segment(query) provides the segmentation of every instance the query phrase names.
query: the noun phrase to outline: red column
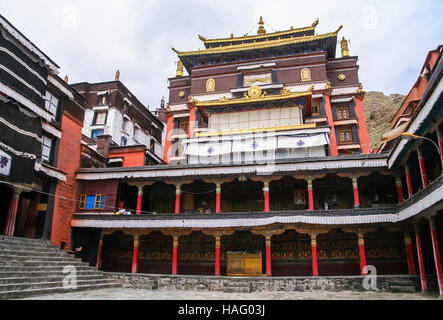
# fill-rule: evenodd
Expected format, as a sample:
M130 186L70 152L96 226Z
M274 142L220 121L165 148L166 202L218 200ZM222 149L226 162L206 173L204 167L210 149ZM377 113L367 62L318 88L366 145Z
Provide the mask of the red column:
M222 184L218 183L216 185L216 213L220 213L221 211L221 185Z
M311 239L312 257L312 262L313 276L318 276L318 271L317 252L317 247L316 234L314 233L312 234L311 235Z
M215 239L215 276L219 276L220 274L220 254L221 238L220 236L216 236Z
M419 165L420 169L421 177L423 188L426 188L428 185L428 181L426 171L425 162L421 151L419 148L417 149Z
M309 206L309 210L312 211L314 210L314 206L313 189L313 180L309 178L308 180L307 178L308 192Z
M368 275L366 274L368 273L363 271L366 266L366 260L364 242L364 236L363 232L359 232L358 235L358 241L360 257L360 261L361 273L363 275Z
M403 190L402 181L400 177L396 177L395 179L396 183L398 198L399 203L402 203L404 201L404 197Z
M173 115L171 112L168 117L167 124L166 134L165 139L165 143L163 160L168 164L169 164L169 159L172 149L172 141L171 137L174 129L174 124Z
M429 218L429 219L431 234L433 250L434 254L435 266L436 270L439 289L440 296L443 296L443 276L442 265L440 257L440 253L439 248L437 234L435 226L435 216L433 216Z
M410 173L409 167L406 163L405 168L406 177L408 192L408 198L411 198L413 196L413 192L412 181Z
M363 154L367 154L371 153L371 146L366 120L363 104L362 99L363 101L363 96L358 94L355 98L355 111L358 123L358 133L361 146Z
M443 167L443 131L439 128L437 128L438 145L440 150L440 154L442 165L442 169Z
M188 129L188 137L193 137L194 135L194 130L196 122L196 108L195 103L189 103L188 106L189 112L190 110Z
M269 197L269 183L270 182L266 181L264 183L263 193L264 191L264 212L270 212Z
M176 185L176 191L175 208L175 213L177 216L180 212L180 208L181 194L181 185Z
M355 208L359 208L360 206L359 198L358 187L358 177L352 177L353 190L354 196L354 206Z
M97 258L96 266L97 270L100 270L101 268L101 264L102 260L101 259L102 255L103 239L103 234L102 234L99 241L99 244Z
M142 211L143 193L143 186L141 185L139 186L138 187L137 205L136 214L139 215L140 215Z
M415 231L416 239L417 251L419 266L420 276L422 289L422 293L424 293L428 291L426 276L426 272L424 266L423 255L421 243L421 239L418 226L416 224L415 226Z
M7 214L7 218L4 231L4 235L13 237L14 235L16 218L21 191L15 188L14 188L10 203L9 209Z
M412 241L409 233L405 233L404 236L405 245L406 249L407 256L408 268L409 274L416 274L416 268L414 260L412 245Z
M134 245L133 250L132 267L132 273L137 273L138 269L138 255L139 241L139 237L138 235L134 235Z
M271 235L266 235L266 276L271 277L272 275L271 255Z
M336 137L334 123L332 112L330 95L326 93L324 96L325 100L325 109L328 122L328 124L331 128L330 138L330 142L329 146L330 150L330 156L338 156L337 140Z
M172 266L172 274L175 275L177 274L177 264L178 250L179 240L179 236L173 236L173 249Z

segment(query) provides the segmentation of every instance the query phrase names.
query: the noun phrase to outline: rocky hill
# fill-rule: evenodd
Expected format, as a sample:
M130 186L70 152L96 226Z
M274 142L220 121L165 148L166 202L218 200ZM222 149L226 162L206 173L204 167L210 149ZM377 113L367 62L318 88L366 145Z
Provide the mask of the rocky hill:
M372 92L366 92L365 97L363 102L371 144L372 148L377 148L381 139L383 134L390 130L390 122L398 109L402 103L405 96L400 94L393 94L386 96L381 92L370 91Z

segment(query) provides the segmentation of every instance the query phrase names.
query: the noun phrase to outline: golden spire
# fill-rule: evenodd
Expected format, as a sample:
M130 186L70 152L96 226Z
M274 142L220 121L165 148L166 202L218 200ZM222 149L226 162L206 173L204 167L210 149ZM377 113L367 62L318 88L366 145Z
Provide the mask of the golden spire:
M260 16L259 27L258 32L257 30L257 34L262 35L262 34L266 34L266 31L264 27L264 24L262 16Z
M64 79L65 83L68 83L69 79L67 75L66 75Z
M319 23L319 19L317 19L312 25L312 27L316 27Z
M183 75L183 65L182 61L178 61L177 64L176 78L177 77L182 77Z
M115 81L119 81L120 73L120 72L118 69L115 75Z
M342 57L346 57L350 55L349 53L348 42L343 36L343 39L341 41L341 47L342 53Z

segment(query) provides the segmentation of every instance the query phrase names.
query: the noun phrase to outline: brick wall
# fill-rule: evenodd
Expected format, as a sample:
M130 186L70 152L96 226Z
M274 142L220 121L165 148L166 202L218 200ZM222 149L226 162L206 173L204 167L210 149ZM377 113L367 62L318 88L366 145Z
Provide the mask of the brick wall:
M57 182L53 219L51 240L54 245L59 246L63 241L66 245L65 248L70 249L71 241L71 217L76 206L74 200L68 200L60 197L72 199L76 199L76 191L77 183L75 177L75 172L79 167L80 163L81 145L81 137L82 123L74 118L69 114L65 112L62 119L62 137L60 141L60 145L58 159L58 168L66 173L67 182Z

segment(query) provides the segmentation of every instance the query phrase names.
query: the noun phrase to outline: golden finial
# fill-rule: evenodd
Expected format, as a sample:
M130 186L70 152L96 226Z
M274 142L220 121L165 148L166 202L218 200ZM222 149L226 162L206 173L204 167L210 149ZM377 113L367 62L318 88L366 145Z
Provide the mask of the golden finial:
M264 34L266 34L266 31L264 27L264 24L262 16L260 16L259 27L258 31L257 32L259 35Z
M183 75L183 65L182 61L178 61L177 64L176 78L177 77L182 77Z
M357 89L357 93L360 94L363 92L363 86L360 84L359 88Z
M312 25L312 27L316 27L319 23L319 19L317 19Z
M180 51L179 51L173 47L171 49L177 54L179 55L180 53Z
M350 55L349 54L348 42L343 36L343 39L341 41L341 47L342 53L342 57L346 57Z
M120 72L118 69L115 75L115 81L119 81L120 73Z
M328 89L326 90L331 89L331 82L328 80L326 84L325 89Z
M342 25L333 33L338 33L343 27L343 25Z
M313 84L309 89L308 91L313 92L315 87Z
M67 74L64 79L65 83L68 83L69 80Z
M199 34L200 35L198 35L200 40L202 41L206 41L208 39L204 37Z
M230 38L234 38L234 34L232 33L231 32Z

